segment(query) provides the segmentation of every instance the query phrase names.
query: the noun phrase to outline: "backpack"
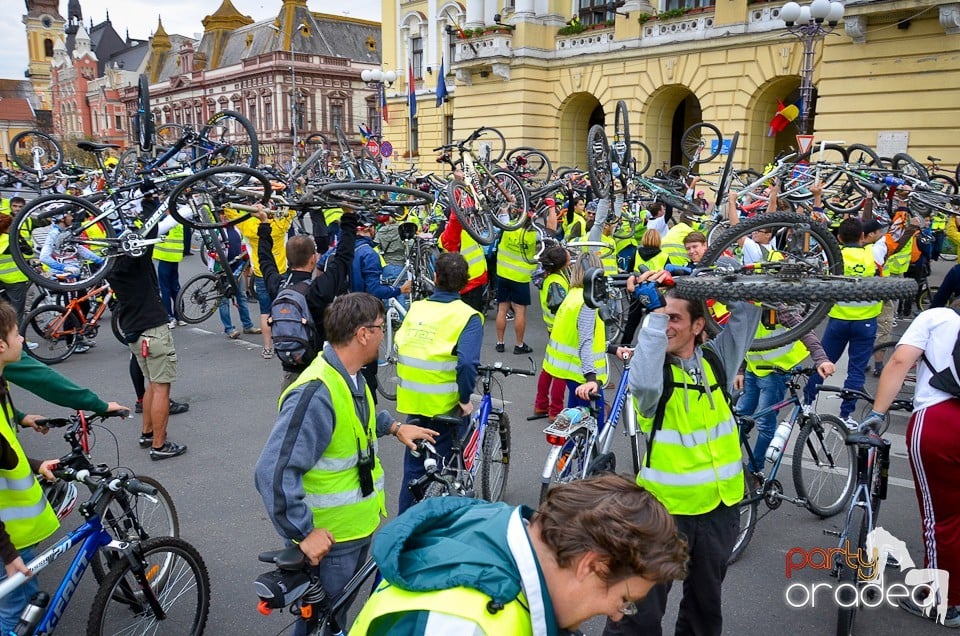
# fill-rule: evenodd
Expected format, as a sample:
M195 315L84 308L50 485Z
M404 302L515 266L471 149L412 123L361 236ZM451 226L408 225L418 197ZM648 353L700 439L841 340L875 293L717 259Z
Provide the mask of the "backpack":
M306 368L316 357L318 353L316 344L317 330L306 301L306 293L309 287L310 281L303 281L284 286L272 302L268 321L271 331L275 354L283 366L298 369Z
M948 365L943 369L938 371L934 368L925 354L923 354L922 359L932 374L929 382L930 386L945 393L949 394L956 398L960 398L960 383ZM955 367L960 372L960 333L954 344L952 355Z
M657 404L650 433L647 440L646 467L650 468L650 458L656 433L662 428L666 405L670 399L674 390L674 383L671 363L666 358L663 367L663 391ZM723 363L716 351L711 347L705 346L701 348L704 361L709 364L726 400L729 407L732 402L731 397L728 392L728 388L726 371Z

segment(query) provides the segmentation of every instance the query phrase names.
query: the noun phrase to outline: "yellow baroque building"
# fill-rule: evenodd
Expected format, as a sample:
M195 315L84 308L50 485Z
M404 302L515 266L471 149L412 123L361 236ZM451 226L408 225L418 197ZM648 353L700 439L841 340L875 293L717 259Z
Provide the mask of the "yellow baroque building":
M741 132L736 164L760 167L784 149L796 145L797 121L775 136L767 134L779 102L798 102L805 46L785 29L779 12L784 3L741 0L651 0L630 0L607 3L597 0L467 0L465 5L451 0L383 0L383 69L396 70L399 80L386 88L388 116L383 135L395 147L394 167L414 163L428 172L439 169L432 149L453 139L462 139L478 126L496 126L506 137L507 147L531 146L545 152L557 166L585 166L586 133L592 124L604 124L611 135L617 100L626 100L631 134L650 148L654 168L681 163L680 139L687 126L702 121L713 123L727 136ZM807 111L817 140L867 144L886 156L905 151L924 162L929 154L940 158L952 169L960 159L957 111L960 104L960 3L943 0L846 0L843 21L814 48L814 98ZM409 76L413 75L417 102L417 117L409 118ZM436 107L441 65L448 94L446 102Z

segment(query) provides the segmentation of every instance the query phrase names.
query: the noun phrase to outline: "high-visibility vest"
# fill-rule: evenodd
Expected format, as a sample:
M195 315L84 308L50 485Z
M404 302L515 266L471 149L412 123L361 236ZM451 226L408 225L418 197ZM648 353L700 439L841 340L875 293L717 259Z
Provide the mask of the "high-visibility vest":
M663 238L661 242L661 251L675 263L682 263L689 260L687 254L683 241L690 233L694 231L693 227L685 223L678 223L669 229L667 233Z
M301 374L280 396L280 407L291 390L312 381L321 381L329 391L336 420L330 442L317 462L303 475L302 482L306 503L311 509L315 528L326 528L337 542L366 538L376 530L382 517L386 517L383 470L377 454L375 407L370 390L366 386L367 422L361 422L355 410L353 394L345 378L320 355ZM366 496L362 494L358 464L360 452L372 454L374 464L372 470L373 492Z
M755 376L764 377L773 372L769 369L759 369L758 367L768 367L773 366L785 371L792 369L798 365L807 357L809 352L806 347L799 339L775 349L760 351L748 351L745 357L747 367ZM773 329L769 329L761 323L757 327L755 339L777 336L787 331L786 327L778 325Z
M19 550L32 546L46 539L55 533L60 525L56 515L47 500L11 425L5 409L0 409L0 434L15 453L17 461L15 468L0 471L0 519L15 548Z
M486 256L483 249L465 230L461 230L460 237L460 246L459 253L466 260L468 267L468 280L473 280L481 276L487 272ZM442 250L444 250L442 243L438 240L438 246Z
M542 368L553 377L582 383L586 380L582 370L579 354L579 341L577 322L580 310L584 304L583 287L570 288L566 297L557 312L546 350ZM605 326L596 309L592 345L593 365L596 371L597 380L602 386L606 381L607 376L606 361L606 345Z
M844 266L844 275L850 277L871 277L875 275L876 269L876 263L871 249L863 247L841 247ZM829 317L845 320L864 320L876 317L882 312L883 301L861 301L857 302L838 302L830 309Z
M14 261L10 251L10 237L9 233L5 233L0 236L0 282L10 284L20 283L29 280L27 276L21 271Z
M548 293L551 284L559 284L566 294L569 289L569 281L562 269L561 271L550 274L545 277L540 292L540 299L543 319L548 331L551 331L555 320L555 313L551 311L547 305Z
M339 222L343 214L342 208L336 207L332 208L328 208L324 209L324 216L326 225L329 226L335 222Z
M404 414L430 417L449 413L459 402L459 391L456 372L457 358L454 351L461 334L472 316L483 316L461 300L444 303L427 299L413 302L396 335L398 359L397 370L399 381L397 392L397 411Z
M610 246L611 254L602 257L601 260L605 276L611 276L616 274L620 271L617 262L617 257L616 242L612 236L600 235L600 241Z
M566 225L564 235L566 240L577 239L586 239L587 233L586 224L586 220L584 216L578 213L574 213L573 218ZM573 232L574 228L579 228L579 231L575 236Z
M640 257L639 250L635 259L635 264L633 271L638 271L640 266L644 266L651 270L660 270L664 269L669 260L669 256L661 249L659 253L645 260Z
M493 613L489 608L490 596L472 588L462 586L427 592L408 591L382 580L361 610L350 630L350 634L366 635L373 622L378 618L392 614L419 611L441 613L475 622L484 635L532 636L532 623L525 595L522 591L519 596Z
M941 231L945 230L947 221L946 215L942 212L935 212L931 218L930 227L931 231Z
M501 237L498 250L496 269L497 276L519 283L529 283L538 265L533 261L536 250L536 238L535 233L521 229L504 232Z
M655 495L672 515L697 515L711 511L722 503L733 507L743 498L744 484L739 433L734 418L710 364L704 362L703 369L712 396L707 396L701 384L678 365L670 364L675 388L665 406L662 427L655 434L646 459L637 478L637 483ZM645 434L651 431L653 419L638 414L638 423Z
M896 276L905 274L910 265L913 247L915 241L915 237L911 237L904 245L901 249L891 255L888 255L883 265L883 272L884 276Z
M162 241L154 245L153 258L159 261L175 263L181 262L184 257L183 251L184 245L184 229L181 224L177 224L169 230Z

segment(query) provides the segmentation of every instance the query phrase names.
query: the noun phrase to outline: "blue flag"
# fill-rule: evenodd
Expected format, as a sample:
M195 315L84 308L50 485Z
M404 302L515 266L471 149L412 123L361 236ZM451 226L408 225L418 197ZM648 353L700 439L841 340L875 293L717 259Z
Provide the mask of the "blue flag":
M448 93L445 81L445 75L444 60L442 56L438 74L438 82L436 92L436 106L439 107L446 101Z
M408 69L408 96L409 116L411 121L415 118L417 110L416 91L415 79L412 61L411 59Z

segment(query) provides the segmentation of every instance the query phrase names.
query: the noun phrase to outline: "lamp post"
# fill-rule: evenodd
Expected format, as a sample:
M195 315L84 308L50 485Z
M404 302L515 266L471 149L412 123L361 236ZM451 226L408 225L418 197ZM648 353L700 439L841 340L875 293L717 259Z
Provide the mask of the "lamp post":
M361 79L367 86L375 89L376 93L376 104L377 120L373 127L373 132L379 135L381 134L381 128L382 114L381 109L384 102L384 97L385 85L391 85L397 80L397 73L394 71L382 71L378 69L366 69L361 72Z
M800 116L800 129L803 134L810 134L810 110L812 106L813 88L814 58L816 43L834 30L844 13L844 6L841 2L826 0L814 0L808 5L802 6L792 1L785 4L780 11L780 18L784 20L786 30L800 40L804 48L804 54L801 72L801 94L802 108Z
M291 92L291 125L293 168L294 170L298 164L298 150L299 146L298 131L298 117L300 109L296 80L294 49L294 37L297 32L302 32L309 35L309 27L304 23L297 25L297 31L291 35L289 48L290 58ZM281 34L281 30L276 24L271 24L270 28L277 32L278 36Z

